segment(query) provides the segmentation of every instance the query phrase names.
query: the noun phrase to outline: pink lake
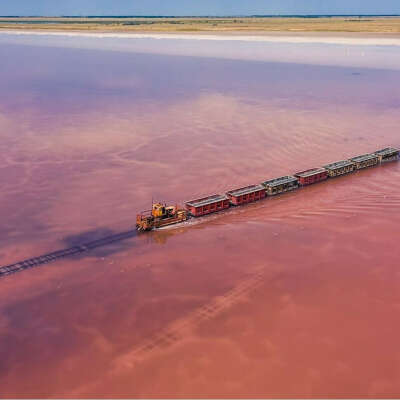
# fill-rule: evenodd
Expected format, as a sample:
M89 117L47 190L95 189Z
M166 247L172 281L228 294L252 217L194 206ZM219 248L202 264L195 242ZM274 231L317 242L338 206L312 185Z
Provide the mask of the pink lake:
M294 398L370 397L391 398L400 396L400 273L399 269L400 163L389 163L271 199L167 229L143 235L69 259L31 269L0 279L0 396L14 398L111 398ZM98 37L95 46L83 45L79 38L47 42L45 38L0 38L0 153L3 161L0 167L0 265L4 265L133 227L137 212L149 208L152 198L175 203L235 188L390 146L400 147L400 70L379 64L385 53L399 55L396 46L365 50L369 65L323 65L304 61L288 62L198 54L196 40L186 42L189 54L160 54L163 43L173 48L173 42L143 42L131 51L113 46L123 39L109 39L105 48ZM303 48L324 57L329 48L311 43ZM140 51L157 45L154 51Z

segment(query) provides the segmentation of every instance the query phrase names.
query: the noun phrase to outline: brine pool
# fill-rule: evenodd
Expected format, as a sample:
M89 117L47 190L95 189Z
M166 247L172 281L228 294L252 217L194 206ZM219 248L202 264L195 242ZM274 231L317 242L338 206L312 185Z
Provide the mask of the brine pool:
M137 237L78 256L0 279L0 392L3 397L108 397L172 398L397 397L400 393L400 272L399 267L400 163L389 163L234 210ZM0 37L0 185L0 265L4 265L133 227L136 213L150 207L152 198L174 203L225 191L390 146L400 146L400 95L399 46L371 43L288 43L184 38L141 38L46 35L21 35L2 33Z

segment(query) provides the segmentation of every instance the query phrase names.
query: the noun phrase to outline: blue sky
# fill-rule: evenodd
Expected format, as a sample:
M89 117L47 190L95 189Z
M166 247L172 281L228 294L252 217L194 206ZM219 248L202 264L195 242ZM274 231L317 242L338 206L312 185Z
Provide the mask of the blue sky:
M0 15L140 15L241 15L264 14L400 14L400 0L0 0Z

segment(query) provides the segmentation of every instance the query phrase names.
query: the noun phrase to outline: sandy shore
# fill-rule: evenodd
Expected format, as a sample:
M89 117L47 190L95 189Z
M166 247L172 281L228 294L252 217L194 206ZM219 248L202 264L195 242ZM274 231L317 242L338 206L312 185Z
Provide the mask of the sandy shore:
M71 31L125 33L152 33L207 34L230 35L236 34L263 35L280 35L284 34L295 35L299 33L309 35L356 35L360 34L389 35L400 36L400 17L378 17L374 16L362 17L346 16L348 17L257 17L235 18L231 17L211 18L202 17L182 18L171 17L167 18L78 18L12 18L0 17L0 29L43 31Z

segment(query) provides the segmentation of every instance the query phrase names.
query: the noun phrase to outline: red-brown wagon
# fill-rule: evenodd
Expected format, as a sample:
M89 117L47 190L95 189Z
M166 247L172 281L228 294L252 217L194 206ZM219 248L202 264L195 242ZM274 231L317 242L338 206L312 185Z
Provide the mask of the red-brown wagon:
M328 172L326 169L322 168L312 168L314 169L310 169L296 173L293 175L298 178L300 185L304 186L322 181L328 178Z
M224 209L229 208L229 200L228 196L216 194L211 196L190 201L185 203L186 208L192 216L196 216L195 217L204 215L223 210Z
M256 201L266 197L266 192L265 187L261 185L253 185L245 187L229 191L225 194L229 197L231 204L235 205L239 205L248 203Z

